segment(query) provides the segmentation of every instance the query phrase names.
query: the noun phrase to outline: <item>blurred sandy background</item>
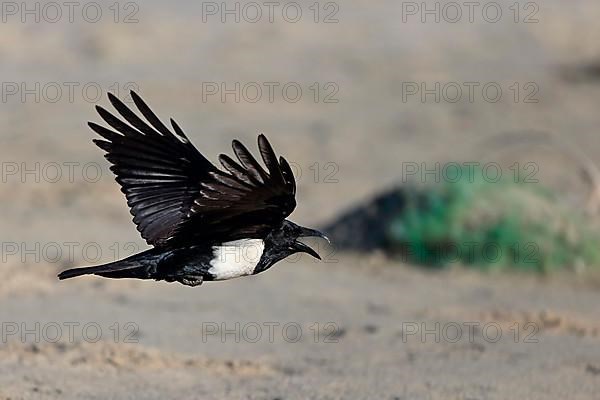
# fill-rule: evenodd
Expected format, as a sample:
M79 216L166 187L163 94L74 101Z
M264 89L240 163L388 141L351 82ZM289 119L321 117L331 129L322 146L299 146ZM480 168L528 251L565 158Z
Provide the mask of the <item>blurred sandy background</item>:
M206 3L187 1L117 3L117 23L113 3L98 2L104 15L94 24L82 18L83 2L76 7L73 24L65 14L58 22L25 20L4 8L0 28L0 73L3 85L0 124L2 255L0 290L2 337L0 345L0 399L248 398L253 399L508 399L595 399L600 388L598 279L563 275L548 277L482 274L457 268L433 274L377 256L336 255L320 265L307 258L280 264L262 276L190 288L162 283L81 279L59 283L54 275L64 267L89 264L94 249L102 250L95 263L146 248L136 231L123 198L85 122L98 121L93 104L107 105L106 90L125 98L129 87L136 89L164 121L173 116L195 144L213 162L235 137L253 147L258 132L266 133L277 151L295 163L299 174L298 207L291 219L307 226L321 224L372 195L402 181L401 162L480 161L500 156L485 140L511 132L540 131L555 134L600 163L598 100L600 96L600 3L589 0L518 2L519 21L515 24L514 1L495 0L504 13L499 23L488 23L476 7L473 22L421 21L421 14L403 16L403 1L340 1L319 3L319 23L315 23L314 2L298 2L304 16L294 24L282 18L283 1L275 10L274 22L251 23L202 14ZM501 157L520 162L537 162L540 180L560 191L574 208L583 207L589 190L578 173L579 164L554 147L515 147ZM419 95L402 100L405 83L494 82L504 90L500 102L486 102L477 89L474 101L421 101ZM458 343L403 335L404 322L499 324L504 336L494 344L478 330L473 341L464 337ZM303 338L294 344L278 335L272 343L263 338L256 343L215 335L203 341L206 324L272 323L301 325ZM257 103L214 95L203 101L203 89L210 82L228 85L270 82L298 84L304 90L298 103L287 102L277 88L273 103L264 96ZM83 337L81 326L93 322L102 328L101 339L94 343ZM54 322L63 328L61 340L52 344L43 328ZM537 343L524 343L526 323L535 323ZM126 343L123 327L133 322L136 343ZM527 82L536 85L535 103L525 103ZM66 340L68 322L80 322L73 341ZM335 343L324 343L328 323L333 322ZM337 89L333 103L324 102L329 82ZM42 334L21 337L23 325ZM94 168L84 172L87 163L102 167L97 181ZM517 102L510 88L516 81L520 90ZM317 102L310 87L316 82L320 90ZM119 325L120 338L113 338L112 324ZM17 8L36 7L35 1L17 4ZM322 23L331 12L338 23ZM60 165L61 178L55 178L54 165ZM63 89L58 98L48 85ZM65 163L73 163L73 181ZM514 341L514 323L522 335ZM40 178L23 171L37 169ZM127 15L139 22L123 23ZM35 93L23 94L23 84ZM524 23L527 15L539 22ZM70 257L67 242L76 248ZM75 87L69 99L68 84Z

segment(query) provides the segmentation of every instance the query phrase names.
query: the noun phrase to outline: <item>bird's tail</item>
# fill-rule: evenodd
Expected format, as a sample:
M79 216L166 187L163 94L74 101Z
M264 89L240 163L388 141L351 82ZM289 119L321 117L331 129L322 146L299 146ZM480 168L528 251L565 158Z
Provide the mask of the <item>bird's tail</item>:
M84 275L92 274L110 278L132 278L145 279L149 278L149 273L147 265L138 261L125 259L123 260L92 267L83 267L71 269L61 272L57 277L62 280Z

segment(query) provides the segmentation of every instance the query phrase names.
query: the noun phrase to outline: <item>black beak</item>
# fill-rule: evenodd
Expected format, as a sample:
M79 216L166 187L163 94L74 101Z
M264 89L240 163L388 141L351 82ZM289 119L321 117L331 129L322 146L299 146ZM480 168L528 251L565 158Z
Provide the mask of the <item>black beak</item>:
M331 243L328 237L321 232L316 230L303 227L299 227L300 231L298 237L319 237L325 239L329 243Z
M298 237L319 237L325 239L329 244L330 242L329 238L321 232L316 230L303 227L299 227L299 233ZM300 252L304 252L320 260L322 260L318 253L307 245L299 241L295 241L295 248Z
M294 248L299 252L304 252L320 260L321 260L321 258L318 253L307 245L301 242L295 240L294 244Z

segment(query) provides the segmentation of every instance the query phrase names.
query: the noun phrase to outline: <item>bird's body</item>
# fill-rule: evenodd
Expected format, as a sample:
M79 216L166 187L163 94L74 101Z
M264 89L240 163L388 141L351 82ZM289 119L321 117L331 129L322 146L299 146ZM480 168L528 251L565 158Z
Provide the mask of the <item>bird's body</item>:
M62 277L78 276L82 272L112 278L133 278L163 280L169 282L177 281L192 286L196 286L204 281L225 280L254 274L263 271L258 266L267 265L267 258L260 265L264 250L264 241L260 239L244 239L212 246L198 245L182 248L154 248L113 263L92 267L73 269L68 272L63 273Z
M305 252L319 258L318 253L296 239L306 236L323 236L320 232L299 226L285 219L295 208L295 182L290 166L282 156L278 161L265 135L259 135L258 142L261 155L268 171L264 170L240 142L233 140L233 149L238 162L223 154L218 158L226 171L219 170L196 150L176 123L171 120L175 133L171 132L136 94L132 92L133 100L150 125L141 119L113 95L109 95L110 101L129 125L101 107L97 107L99 113L114 131L93 123L88 125L104 139L93 141L104 150L130 207L134 222L142 235L153 248L118 261L98 266L70 269L59 274L60 279L90 274L111 278L129 278L163 280L197 287L204 281L223 280L260 273L291 254Z

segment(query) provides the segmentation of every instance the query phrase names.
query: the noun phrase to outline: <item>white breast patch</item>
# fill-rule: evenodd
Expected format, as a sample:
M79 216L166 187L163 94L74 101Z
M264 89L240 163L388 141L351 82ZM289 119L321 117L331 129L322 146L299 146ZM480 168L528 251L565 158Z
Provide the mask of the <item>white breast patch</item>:
M214 246L213 251L214 257L210 262L211 268L207 271L214 275L216 280L224 280L252 274L260 260L264 250L264 241L260 239L244 239L230 242L227 242L220 246Z

